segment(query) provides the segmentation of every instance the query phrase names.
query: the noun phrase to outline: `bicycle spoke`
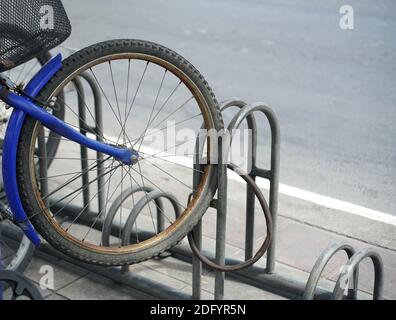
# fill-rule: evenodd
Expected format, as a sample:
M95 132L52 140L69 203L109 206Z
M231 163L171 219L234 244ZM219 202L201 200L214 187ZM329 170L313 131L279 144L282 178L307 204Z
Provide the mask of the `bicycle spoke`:
M185 106L193 99L195 98L192 96L189 98L181 105L175 110L167 116L152 128L154 129L156 128L166 120L168 119L177 112L179 111Z
M146 134L146 137L148 137L158 133L171 127L173 126L177 127L176 126L182 123L184 123L197 117L202 115L202 113L200 113L193 116L171 124L161 128L155 129L157 128L152 128L156 130L151 131L149 134ZM140 138L141 137L131 140L131 142L133 142L138 141Z
M106 161L111 157L109 155L107 158L102 161L98 163L94 166L90 168L88 168L84 170L77 175L73 177L60 186L49 194L42 198L44 200L55 193L63 188L76 180L86 173L96 168L100 163L104 163Z
M121 202L120 205L120 221L119 219L120 227L122 224L123 202ZM119 245L121 248L122 229L123 228L119 228ZM121 184L120 195L124 194L123 193L123 183L124 179L121 180ZM123 173L125 171L124 167L122 165L121 169Z
M93 219L94 221L93 223L83 238L82 241L86 241L85 240L89 233L94 227L97 222L97 221L100 216L100 214L99 214ZM126 176L126 174L124 175L122 175L121 181L114 190L111 195L110 198L106 198L108 199L107 202L111 200L113 196L118 189L121 183L122 183ZM120 227L121 229L121 224Z
M171 94L170 94L162 105L157 112L150 122L149 121L148 126L150 126L153 121L154 123L154 121L166 105L173 95L177 90L182 82L181 80L180 80L176 87L172 90Z
M79 115L63 100L62 104L63 103L74 115L76 115L79 120L86 125L86 128L84 128L78 127L69 123L65 121L64 122L69 125L79 130L79 131L84 130L96 136L97 136L97 134L91 127L86 124L86 120L84 119ZM108 142L102 133L99 132L103 137L106 142L108 143ZM92 117L92 115L89 109L85 103L85 105L89 111ZM97 128L100 128L98 124L96 123L97 124ZM62 99L58 97L58 99L62 100Z
M53 203L52 202L48 208L49 209L50 209L60 203L65 199L74 194L75 194L75 196L65 204L54 214L53 215L54 217L58 214L65 208L75 199L86 189L88 188L90 184L98 180L98 177L96 178L87 184L77 190L75 190L62 198ZM41 213L41 211L37 212L36 212L31 215L29 215L28 220L32 218ZM76 194L77 191L81 191L79 192ZM23 222L25 221L20 221Z
M119 143L115 141L108 138L110 137L107 136L103 136L105 143L116 145ZM65 138L49 137L49 139L57 139L69 142L71 142L75 143L75 142L69 139ZM68 122L63 120L64 123L76 129L77 129L78 132L81 128ZM90 134L97 136L97 133L95 132L90 128L88 129L91 129L87 132Z
M131 59L128 59L128 64L127 81L126 95L125 99L124 116L124 124L126 123L127 115L127 111L129 96L129 89L130 79L131 63ZM125 135L124 137L124 142L125 140Z
M113 72L112 68L111 61L108 61L109 65L111 76L113 87L116 103L117 108L120 120L122 123L122 118L119 105L118 97L116 87L115 85Z
M150 62L147 62L141 77L139 82L135 93L133 99L131 103L124 122L124 125L121 125L122 127L123 132L125 132L125 127L130 114L134 105L134 103L135 101L140 88L143 81L143 79L146 73L149 63ZM128 137L129 142L130 144L130 140Z
M74 86L79 97L83 102L85 107L93 121L94 121L95 125L99 132L99 133L103 139L107 142L108 142L105 138L101 127L98 123L91 110L88 106L85 98L79 90L77 86L76 85ZM62 103L66 105L66 101L58 96L57 99L59 99L63 102ZM81 117L80 119L82 120ZM96 136L96 133L95 134Z
M189 190L195 191L197 190L193 190L193 188L180 180L180 179L177 178L168 172L164 170L158 166L153 163L149 161L147 162L162 172L166 174L182 184L182 185L186 186Z
M168 148L167 149L166 151L172 150L178 147L179 146L191 141L196 140L198 138L200 138L201 134L201 132L198 136L190 139L188 139L182 142L172 146ZM144 159L148 159L152 157L156 156L161 153L166 152L161 150L162 151L157 151L159 152L152 154L154 155L150 155L150 157Z
M203 171L193 168L187 166L182 164L165 159L163 158L168 157L173 157L176 155L170 155L161 157L152 156L147 158L144 157L139 161L148 160L150 163L149 159L152 158L157 159L173 164L177 165L181 167L195 171L195 172L204 173ZM144 152L143 154L145 154Z
M78 213L74 219L71 223L68 228L64 229L68 232L72 226L80 217L88 207L92 201L100 192L106 184L107 183L108 183L112 176L115 172L117 170L112 170L110 176L99 189L89 200L85 205Z
M137 220L136 218L135 225L136 233L137 243L139 243L138 229ZM135 201L134 194L133 192L131 193L132 207L135 207ZM132 177L131 179L130 168L128 171L129 175L130 187L133 188Z
M60 200L57 200L60 202L72 195L79 191L86 189L87 187L98 180L99 178L104 176L110 173L114 170L120 167L121 165L120 163L119 165L113 168L112 168L105 172L100 175L99 175L94 179L90 181L81 187L78 188L73 191L67 195L62 197ZM48 197L47 195L46 197ZM44 200L44 197L43 198Z
M157 210L158 208L160 212L161 210L162 215L167 219L170 224L174 224L173 223L163 211L160 207L157 207ZM143 189L139 183L134 179L130 173L131 170L129 170L129 174L131 178L135 181L136 185L141 189ZM142 191L146 193L146 199L148 200L147 196L147 192L146 191ZM136 222L134 223L137 223L137 219ZM153 222L154 224L154 221Z
M111 183L111 179L113 175L114 174L111 174L107 189L106 196L105 205L103 209L102 207L102 211L98 212L98 213L94 219L93 218L93 222L90 227L90 228L85 236L86 237L91 229L95 226L97 221L102 214L103 212L107 212L107 208L108 202L112 199L110 198L109 200L109 195ZM112 165L113 166L115 161L113 158L111 166Z
M80 160L78 161L84 160L93 161L97 161L97 159L95 158L87 158L71 157L54 157L51 159L64 160ZM44 159L49 157L47 156L36 156L35 154L34 158L37 159Z
M129 138L125 131L125 129L122 124L121 119L118 118L115 112L113 107L104 91L97 78L95 74L92 69L91 67L90 70L94 77L97 84L105 98L117 121L120 125L122 129L122 131L126 136L129 141ZM120 137L117 140L117 145L119 140Z
M81 173L81 170L79 171L69 173L61 174L50 176L45 177L41 178L37 178L37 180L49 179L53 178L57 178L66 176L73 175Z
M145 190L145 193L146 199L148 203L147 203L150 213L150 214L154 228L154 230L156 230L156 226L155 225L153 216L151 208L149 199L148 198L147 192ZM145 185L142 174L141 175L141 182L142 180L143 189L145 189ZM141 169L139 161L137 164L138 164L139 172L141 172ZM158 234L158 230L157 229L156 234ZM133 169L132 166L131 168Z
M132 166L131 169L141 176L143 181L143 178L160 190L161 192L166 193L165 191L151 180L149 179L141 173L137 172ZM187 208L178 201L177 202L185 211L186 209ZM141 170L139 171L141 172Z
M151 110L148 122L144 131L141 135L142 139L138 148L138 153L140 150L141 146L146 134L147 130L148 130L151 119L160 94L163 84L167 71L166 69L161 80L160 86L157 92L153 106Z

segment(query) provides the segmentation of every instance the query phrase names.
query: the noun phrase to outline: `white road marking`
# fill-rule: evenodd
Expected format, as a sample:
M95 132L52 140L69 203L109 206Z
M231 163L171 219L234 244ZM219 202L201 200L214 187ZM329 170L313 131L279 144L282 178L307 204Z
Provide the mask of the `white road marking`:
M308 202L327 208L337 210L387 224L396 226L396 216L383 212L375 210L348 202L295 187L280 183L279 186L279 193L301 200ZM192 159L184 156L173 156L167 157L165 159L187 167L191 168L192 164ZM161 156L166 155L172 155L149 147L142 146L142 151L151 154L155 154L160 153ZM269 180L257 178L257 183L259 187L269 190ZM228 176L232 180L244 183L236 173L230 172Z
M279 188L279 193L289 196L315 204L327 208L341 211L366 218L376 221L396 226L396 217L390 214L354 204L349 202L344 201L327 196L305 190L295 187L280 183ZM258 186L269 189L269 183L265 180L258 180Z
M285 195L327 208L337 210L376 221L396 226L396 216L390 214L354 204L349 202L337 199L295 187L280 183L279 186L279 193ZM141 147L141 151L148 154L162 156L166 155L166 160L171 161L188 168L192 168L192 158L177 155L142 145ZM257 178L257 183L259 187L269 190L269 180ZM228 175L230 179L243 183L245 182L234 172L230 172ZM108 138L114 141L118 138L108 136Z

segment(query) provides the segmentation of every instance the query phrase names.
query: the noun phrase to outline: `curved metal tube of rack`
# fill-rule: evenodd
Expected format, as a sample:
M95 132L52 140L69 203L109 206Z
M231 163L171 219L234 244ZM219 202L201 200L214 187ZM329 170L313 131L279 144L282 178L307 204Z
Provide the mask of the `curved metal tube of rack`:
M344 296L345 286L349 284L349 279L351 279L352 274L356 274L360 263L367 258L371 258L374 268L374 286L373 299L378 300L382 299L383 285L383 265L382 260L379 254L371 249L370 248L366 248L354 254L343 268L337 280L336 285L333 292L332 299L337 300L342 300ZM357 277L354 277L354 281L353 286L357 287Z
M173 207L175 213L175 217L178 218L181 213L181 208L177 199L173 195L158 190L154 190L146 194L146 196L141 198L132 209L131 212L126 221L123 230L122 245L126 245L130 244L130 241L132 232L132 228L135 222L137 217L146 205L151 201L157 201L163 198L169 200ZM158 209L158 214L162 217L164 212ZM161 232L164 228L163 224L157 232Z
M268 249L267 256L267 264L266 273L269 274L273 273L275 269L275 256L278 196L280 149L280 131L277 119L272 109L262 103L248 104L240 99L236 98L232 98L221 103L220 108L222 112L231 107L236 107L240 109L237 114L233 117L227 128L231 133L240 126L245 119L252 134L252 143L247 154L251 159L251 171L249 175L254 182L257 176L270 180L269 207L271 213L272 227L272 240ZM220 161L218 172L218 195L212 206L217 210L216 243L216 253L215 264L224 266L226 264L225 251L226 225L227 183L227 169ZM257 127L254 112L260 112L264 114L268 121L271 129L271 161L270 170L265 170L257 167ZM254 225L254 216L255 194L253 187L247 187L246 205L245 261L252 259L253 255ZM201 295L201 273L202 267L198 258L193 258L193 297L199 299ZM215 299L223 299L224 293L224 285L225 277L224 273L217 271L215 277ZM194 238L196 242L196 249L201 250L202 227L200 223L194 230ZM218 148L218 159L222 162L223 156L222 141L219 141ZM202 146L199 141L199 136L197 138L195 154L199 154L196 149L201 150ZM194 176L194 187L199 180L199 176ZM195 163L199 163L197 158Z
M333 256L340 251L344 251L347 255L349 260L354 254L356 250L348 244L340 242L335 243L325 250L322 253L318 258L312 270L308 279L302 299L307 300L313 300L315 296L315 290L317 286L319 280L325 268ZM358 273L356 270L354 273L354 287L352 291L349 296L352 300L357 298L357 289Z
M102 242L104 246L110 246L110 237L112 232L112 228L113 222L117 212L122 205L122 203L128 199L131 196L138 192L147 192L149 193L155 190L155 189L149 186L142 187L136 187L128 188L121 193L114 201L110 207L103 222L102 233ZM155 202L157 210L157 215L158 229L162 228L163 222L162 216L160 211L163 210L163 204L161 199L156 198Z

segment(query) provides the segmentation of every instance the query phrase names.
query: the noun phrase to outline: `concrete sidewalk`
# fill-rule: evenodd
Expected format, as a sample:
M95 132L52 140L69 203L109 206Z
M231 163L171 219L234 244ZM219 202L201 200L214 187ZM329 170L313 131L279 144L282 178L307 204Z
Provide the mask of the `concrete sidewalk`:
M151 295L123 285L117 284L99 275L75 266L70 263L39 253L34 259L25 274L37 284L42 276L39 269L44 265L51 265L54 269L54 290L42 290L45 299L154 299ZM320 253L327 247L336 241L343 241L352 245L357 249L368 247L366 243L348 238L301 223L288 218L280 217L279 224L277 259L277 270L281 275L296 277L301 279L307 278L311 269ZM153 259L130 267L130 272L137 275L165 285L187 294L191 294L191 265L170 256L162 259ZM279 296L228 278L225 285L225 299L285 299ZM396 299L396 253L391 250L375 247L382 256L385 268L384 299ZM370 261L366 260L361 264L359 278L359 286L361 297L368 298L372 291L373 285L373 269ZM326 287L334 284L342 264L346 261L345 255L337 254L322 275L328 280L320 284ZM202 284L203 290L202 299L213 299L214 285L213 271L205 270ZM229 258L242 258L244 253L240 247L235 245L235 239L227 247L227 253ZM212 238L204 236L204 246L209 248L215 242ZM264 258L258 262L259 267L265 265ZM257 244L262 239L257 239Z

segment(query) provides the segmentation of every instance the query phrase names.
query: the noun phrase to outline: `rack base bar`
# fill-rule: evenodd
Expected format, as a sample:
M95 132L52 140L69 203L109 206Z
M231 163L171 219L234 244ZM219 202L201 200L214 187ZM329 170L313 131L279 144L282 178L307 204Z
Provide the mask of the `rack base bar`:
M304 292L307 278L308 278L308 274L303 278L305 279L298 280L283 276L277 273L268 274L264 268L262 268L253 266L242 270L227 272L226 274L226 278L232 278L241 282L264 290L284 297L290 299L297 299L301 298ZM173 257L183 261L191 263L192 259L192 253L187 245L180 244L170 250L174 254ZM332 292L321 287L317 287L315 293L315 299L325 299L331 296ZM225 259L226 264L237 264L242 262L234 259L229 259ZM202 251L209 259L214 259L214 254L206 251Z
M82 262L64 255L47 244L42 244L38 251L45 255L44 258L48 255L68 262L89 271L100 275L115 282L131 288L140 291L146 295L151 297L154 299L158 299L187 300L191 299L191 295L183 293L178 290L151 280L141 276L137 275L132 272L122 272L120 268L110 267L105 267L88 264Z
M304 292L308 275L300 280L293 279L283 276L278 273L269 273L263 268L253 266L246 269L230 272L228 272L226 276L242 282L278 295L291 299L301 298ZM173 257L185 262L192 263L192 258L193 254L187 244L182 243L169 250L173 255ZM115 269L116 278L113 279L112 275L105 272L106 275L102 274L102 269L107 269L105 268L82 263L83 267L98 273L107 277L107 274L113 280L117 282L125 282L123 277L129 273L120 274L120 269ZM62 210L61 215L72 217L81 210L77 207L69 205ZM321 287L317 287L315 294L315 298L320 299L329 298L332 292ZM80 217L80 223L91 225L93 216L96 214L89 211L87 214ZM148 232L139 231L139 239L149 238L152 234ZM119 235L119 227L116 221L112 227L112 234ZM210 259L215 260L214 253L204 250L203 253ZM241 263L241 261L233 259L226 259L225 264L234 264ZM100 219L94 228L100 230L102 225ZM134 280L130 279L131 284L127 283L128 286L134 287ZM149 284L150 292L156 291ZM191 295L185 295L185 298L191 299ZM131 233L131 238L135 238L135 234ZM55 210L57 210L57 206L62 204L54 205ZM79 265L80 262L76 261L74 264ZM167 294L164 295L169 298ZM96 271L97 268L100 272Z
M60 259L102 276L113 281L127 286L143 293L145 298L164 299L188 300L193 298L193 296L174 289L130 272L122 272L120 268L109 268L87 264L71 258L57 251L47 244L42 244L37 252L38 256L46 260L50 260L56 263L56 260ZM268 274L264 268L254 266L246 269L227 273L226 278L234 279L244 283L284 297L290 299L301 299L305 289L305 285L307 278L302 271L298 271L302 276L292 278L284 276L278 273ZM192 253L187 244L181 244L171 249L172 257L184 262L191 263L192 259ZM316 287L315 292L315 299L330 299L332 294L331 290L334 286L334 283L324 279L325 288L321 287ZM23 235L19 228L3 228L3 235L16 241L20 241L20 239ZM371 299L371 295L364 292L359 292L360 296L365 299ZM214 258L214 253L203 250L203 254L212 259ZM226 259L227 264L241 263L234 259ZM282 268L278 265L278 269ZM148 238L151 235L147 234Z

